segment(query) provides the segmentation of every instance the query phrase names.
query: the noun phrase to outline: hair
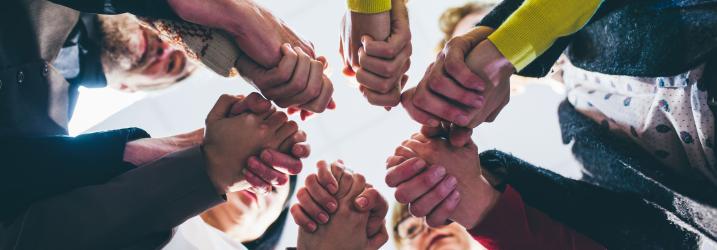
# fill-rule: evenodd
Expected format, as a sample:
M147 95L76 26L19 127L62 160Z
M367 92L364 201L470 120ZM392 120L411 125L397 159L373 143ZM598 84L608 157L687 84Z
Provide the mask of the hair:
M279 217L269 226L262 236L257 239L243 244L246 247L251 250L271 250L275 249L278 244L284 229L286 219L288 217L290 201L296 188L297 182L297 175L291 175L289 184L290 189L284 204L284 208L281 213Z
M391 219L391 223L390 225L392 232L393 236L392 238L395 245L397 249L401 248L402 239L399 237L397 229L398 227L398 223L400 223L402 219L411 216L407 205L398 203L394 203Z
M444 11L439 18L439 29L443 32L444 36L442 40L439 43L436 49L438 51L442 50L445 45L452 37L457 25L463 18L472 13L477 12L488 11L494 7L495 3L483 1L481 2L469 2L462 6L450 8Z

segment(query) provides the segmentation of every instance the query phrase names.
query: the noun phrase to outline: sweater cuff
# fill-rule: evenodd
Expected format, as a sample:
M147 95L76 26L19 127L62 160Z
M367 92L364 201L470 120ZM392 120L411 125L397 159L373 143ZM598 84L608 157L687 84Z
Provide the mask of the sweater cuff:
M477 226L468 231L473 236L475 240L488 249L501 249L506 246L506 242L510 242L514 241L517 234L522 228L522 220L526 219L523 201L519 193L513 189L510 185L506 185L505 191L501 195L494 207Z
M368 14L372 14L384 12L391 10L391 0L347 0L348 7L352 12Z
M543 53L560 37L569 35L578 31L590 20L601 4L603 0L563 1L528 0L516 11L492 34L488 38L509 61L515 66L516 70L520 71Z

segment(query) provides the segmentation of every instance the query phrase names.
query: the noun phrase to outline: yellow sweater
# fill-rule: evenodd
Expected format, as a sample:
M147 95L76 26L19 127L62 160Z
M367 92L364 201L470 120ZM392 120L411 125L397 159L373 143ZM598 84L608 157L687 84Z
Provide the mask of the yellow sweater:
M369 14L385 12L391 10L391 0L347 0L349 10L353 11L353 12Z
M509 61L513 64L517 71L520 71L548 49L558 38L569 35L578 31L589 21L604 0L526 0L523 4L492 34L488 38Z

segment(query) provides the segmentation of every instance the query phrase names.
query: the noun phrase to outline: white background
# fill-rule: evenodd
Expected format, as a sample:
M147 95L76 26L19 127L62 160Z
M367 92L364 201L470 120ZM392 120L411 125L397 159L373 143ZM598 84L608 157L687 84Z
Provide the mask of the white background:
M299 179L303 181L304 175L315 171L315 163L319 160L343 159L353 170L364 174L371 183L375 185L390 202L394 201L392 192L383 181L385 160L401 142L417 131L419 127L400 107L388 112L381 108L368 105L361 94L340 72L340 58L338 54L338 40L339 22L345 8L345 0L264 0L259 2L271 10L299 33L314 43L318 54L327 56L331 66L329 74L334 84L337 110L317 115L305 122L299 122L301 128L307 132L312 149L312 156L304 162L305 169ZM203 69L179 85L168 90L149 94L125 94L106 89L83 89L70 129L72 134L132 126L145 129L154 137L167 136L201 127L206 114L221 93L247 94L255 90L239 78L225 79ZM544 85L534 85L528 87L524 93L511 97L511 101L494 123L481 125L473 135L481 150L497 148L537 165L548 168L570 177L580 177L577 165L567 146L562 144L557 117L557 106L564 98L562 92ZM448 7L461 5L466 1L450 0L433 1L423 0L412 0L409 4L414 50L408 86L415 85L427 66L435 56L434 47L441 37L437 22L440 13ZM282 241L282 247L295 245L297 227L289 220ZM394 249L390 240L383 248Z

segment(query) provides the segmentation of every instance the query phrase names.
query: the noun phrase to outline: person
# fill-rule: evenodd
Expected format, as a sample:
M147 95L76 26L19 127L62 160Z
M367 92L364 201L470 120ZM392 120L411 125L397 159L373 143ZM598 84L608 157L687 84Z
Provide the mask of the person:
M473 142L461 147L455 147L445 138L438 137L428 138L418 132L398 147L393 155L387 161L388 170L385 183L390 187L396 188L395 197L398 202L409 205L408 209L411 215L422 219L430 227L441 227L453 221L463 226L479 244L489 249L522 249L527 248L550 249L605 249L602 245L564 225L540 211L525 204L520 195L509 184L499 188L497 178L489 173L482 171L477 148Z
M427 250L431 249L440 250L458 249L471 250L479 250L484 248L474 240L470 234L462 226L457 223L452 223L444 226L430 227L425 223L425 218L421 217L415 217L410 214L409 208L406 204L394 203L390 226L393 228L393 241L396 248L400 250L406 249Z
M289 210L289 203L296 187L297 177L292 174L288 185L275 186L269 193L262 194L244 190L227 194L227 202L216 206L205 211L198 216L191 218L178 227L172 239L163 249L255 249L262 250L275 249L281 237Z
M93 38L100 41L100 60L103 71L107 79L107 86L126 92L147 91L159 90L170 86L188 77L197 67L196 63L190 60L184 52L170 45L167 41L161 39L156 31L145 26L133 15L125 13L118 15L96 15L96 24L101 32L100 38ZM62 71L60 66L61 60L55 59L54 66ZM66 48L61 49L61 56ZM83 48L88 46L81 43Z
M715 158L713 150L707 145L713 142L714 133L700 124L714 124L713 113L709 106L710 91L705 91L714 77L711 69L714 47L713 39L715 32L713 22L703 21L687 22L682 26L660 19L651 19L634 13L640 12L669 15L679 15L691 20L711 20L714 11L709 1L699 1L686 5L667 0L659 3L645 4L634 2L593 1L581 7L575 6L577 11L565 12L566 6L555 6L549 1L505 1L483 20L477 29L484 29L485 34L457 38L452 47L458 48L454 59L467 57L466 62L470 65L472 60L477 65L468 71L468 67L441 66L454 77L483 74L488 79L481 80L496 89L485 91L486 106L468 116L473 122L470 127L495 116L508 100L503 85L514 72L529 76L544 76L567 46L567 60L563 68L569 99L580 110L617 134L636 142L683 179L704 183L715 184L715 174L712 167ZM665 53L661 46L675 37L686 39L684 44L695 44L681 50ZM417 101L405 102L413 118L428 124L430 116L414 107ZM431 112L447 116L466 114L459 106L447 104L440 112L436 108ZM554 20L571 25L558 27L555 33L544 33L539 30L555 25ZM659 22L674 26L673 33L667 34L656 28ZM547 9L556 9L545 22L534 22L536 15L545 16ZM426 85L435 84L443 86L438 80L425 77ZM598 81L608 83L608 87L596 87ZM640 33L639 42L634 42L632 34ZM603 44L610 40L609 45L594 47L590 44ZM664 58L681 58L676 63ZM684 31L695 37L680 36ZM611 33L604 33L606 24ZM407 97L412 98L413 92L408 92ZM475 58L469 55L470 47ZM689 32L693 30L702 30L705 32ZM638 44L650 44L646 48ZM458 131L466 131L456 125ZM467 136L455 136L464 140ZM511 39L518 36L526 39ZM683 112L679 110L696 110Z
M364 177L347 169L342 160L337 160L330 165L323 161L317 162L318 172L308 175L304 187L298 190L297 195L298 203L293 205L290 211L296 223L300 226L297 241L297 249L378 249L388 241L388 234L385 226L385 218L388 208L387 202L373 186L367 183Z

